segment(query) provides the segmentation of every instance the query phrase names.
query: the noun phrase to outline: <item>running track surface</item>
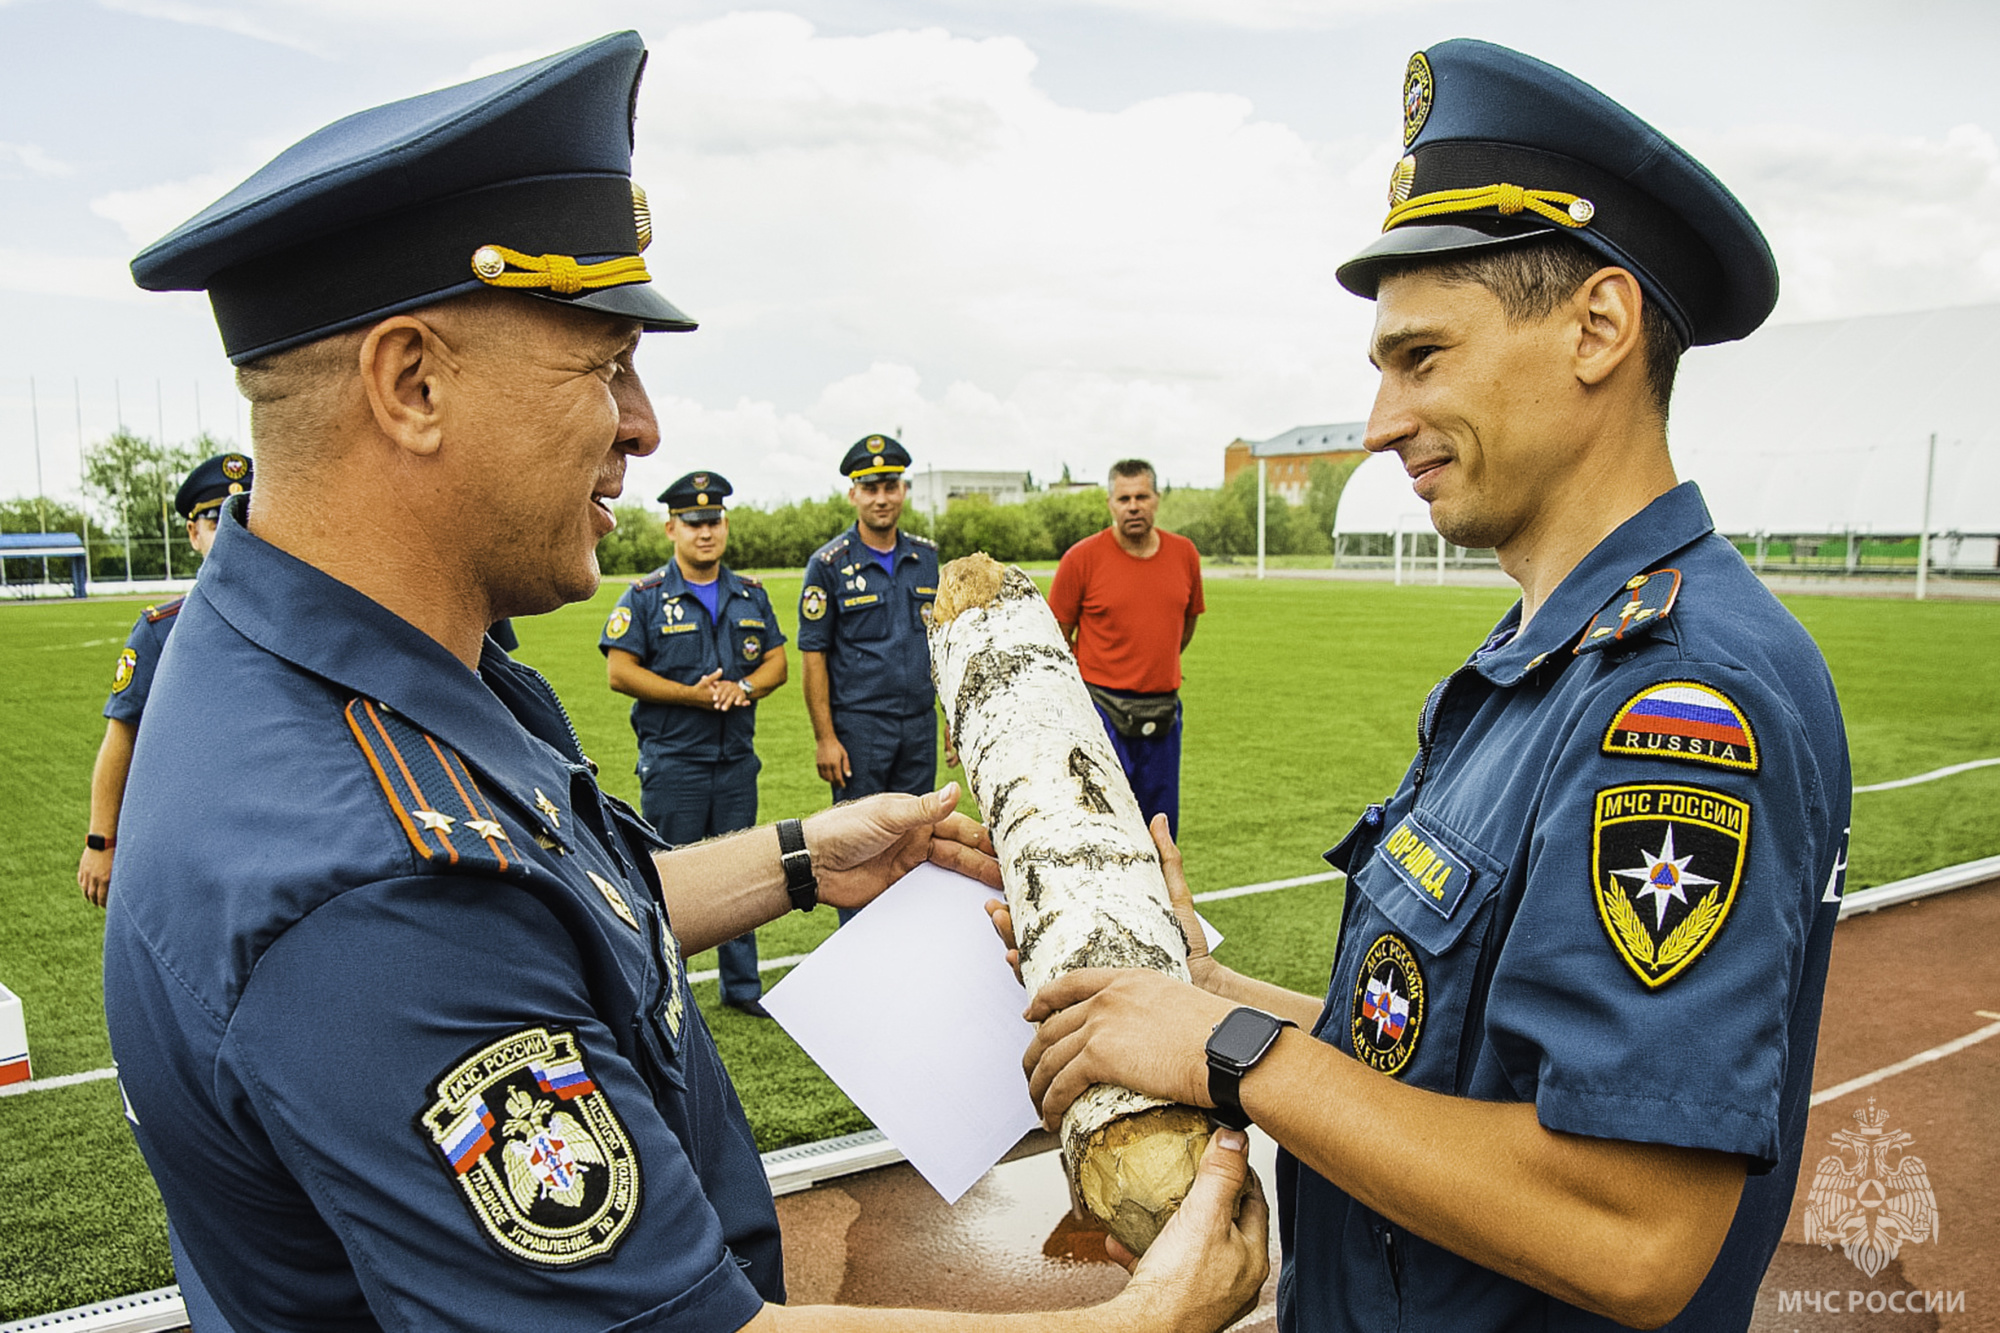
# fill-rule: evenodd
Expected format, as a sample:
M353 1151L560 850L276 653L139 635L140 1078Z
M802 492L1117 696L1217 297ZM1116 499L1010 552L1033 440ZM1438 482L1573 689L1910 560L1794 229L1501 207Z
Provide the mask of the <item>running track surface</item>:
M1977 1042L1813 1108L1794 1213L1760 1294L1753 1329L1761 1333L1819 1330L1950 1330L1954 1333L2000 1332L2000 1039ZM1103 1258L1102 1237L1067 1221L1065 1190L1047 1136L1034 1137L950 1209L905 1164L874 1171L778 1199L791 1300L1001 1311L1060 1308L1102 1301L1123 1286L1123 1272ZM2000 881L1847 919L1837 928L1813 1087L1830 1089L1987 1028L2000 1008ZM1937 1202L1939 1226L1932 1240L1904 1247L1895 1260L1871 1279L1840 1251L1803 1242L1803 1204L1819 1159L1833 1151L1829 1135L1852 1125L1872 1097L1893 1128L1913 1136L1906 1150L1923 1160ZM1958 1309L1922 1313L1868 1313L1867 1295L1914 1292L1964 1293ZM1275 1271L1255 1314L1236 1327L1243 1333L1273 1331ZM1821 1293L1821 1308L1791 1309L1785 1293ZM1271 1147L1260 1135L1253 1157L1268 1182ZM1828 1291L1840 1293L1838 1314L1824 1313Z

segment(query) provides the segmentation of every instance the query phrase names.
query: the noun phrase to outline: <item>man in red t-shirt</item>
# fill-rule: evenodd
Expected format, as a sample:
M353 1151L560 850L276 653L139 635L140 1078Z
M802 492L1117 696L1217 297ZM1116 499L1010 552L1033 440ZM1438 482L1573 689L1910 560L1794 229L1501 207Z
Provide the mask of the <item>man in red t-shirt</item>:
M1048 600L1078 658L1079 668L1146 819L1164 811L1172 832L1178 834L1181 719L1178 691L1181 681L1180 654L1191 640L1204 605L1198 552L1187 538L1155 528L1159 498L1155 470L1142 459L1115 462L1109 475L1110 528L1073 545L1062 557Z

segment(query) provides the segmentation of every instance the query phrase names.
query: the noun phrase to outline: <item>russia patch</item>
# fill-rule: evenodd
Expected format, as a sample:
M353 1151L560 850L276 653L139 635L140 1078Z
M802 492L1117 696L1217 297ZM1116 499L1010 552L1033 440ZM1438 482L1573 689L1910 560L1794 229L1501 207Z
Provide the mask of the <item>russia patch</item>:
M1602 741L1603 754L1675 759L1750 772L1759 770L1759 754L1753 728L1742 709L1717 688L1690 681L1670 681L1649 686L1628 700L1615 714Z
M476 1051L439 1077L430 1091L435 1100L417 1119L417 1128L434 1147L481 1230L504 1255L542 1267L568 1268L611 1255L638 1212L641 1197L638 1153L606 1097L589 1076L576 1035L537 1027L517 1031Z

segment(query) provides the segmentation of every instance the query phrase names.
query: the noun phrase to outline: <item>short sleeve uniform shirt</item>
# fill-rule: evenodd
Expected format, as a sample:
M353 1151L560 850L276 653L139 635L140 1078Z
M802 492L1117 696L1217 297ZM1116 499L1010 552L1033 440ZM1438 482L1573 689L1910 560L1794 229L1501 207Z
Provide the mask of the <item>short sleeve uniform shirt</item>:
M104 717L126 722L137 727L145 708L162 652L184 601L182 597L145 609L136 622L117 661L110 693L103 711Z
M1798 1170L1828 952L1843 880L1851 778L1839 706L1818 648L1713 530L1697 490L1688 483L1658 499L1590 553L1521 632L1515 607L1481 649L1434 691L1421 716L1420 751L1400 788L1328 856L1350 874L1340 941L1318 1037L1387 1075L1430 1090L1481 1100L1530 1102L1551 1131L1741 1154L1752 1172L1719 1260L1673 1329L1743 1328L1787 1215ZM1282 1329L1610 1329L1616 1325L1475 1265L1388 1222L1285 1154L1279 1167Z
M672 562L627 587L608 617L600 637L600 651L619 649L632 654L645 669L679 684L691 685L718 669L727 680L741 680L756 669L767 652L787 642L768 595L760 583L722 567L716 581L717 610L714 616L688 588L677 564ZM640 743L641 761L669 759L727 763L744 759L754 753L755 709L739 708L718 713L696 708L638 700L632 705L631 720Z
M1048 598L1058 621L1079 626L1075 649L1083 679L1104 688L1139 693L1168 693L1181 685L1180 646L1187 619L1205 611L1199 555L1190 539L1156 529L1161 545L1152 557L1140 560L1126 553L1109 528L1073 545L1062 557Z
M751 1133L692 997L650 857L656 843L640 819L598 788L563 711L541 676L489 644L476 672L373 601L251 536L231 506L154 690L164 703L140 734L105 936L105 1010L133 1128L177 1233L227 1318L236 1328L653 1329L735 1331L784 1291L775 1211ZM171 780L166 765L227 735L231 758L194 785Z
M797 644L801 651L825 653L833 710L910 717L930 712L935 704L926 631L937 592L939 565L935 544L900 531L890 571L886 572L858 534L858 525L853 525L813 554L804 570Z

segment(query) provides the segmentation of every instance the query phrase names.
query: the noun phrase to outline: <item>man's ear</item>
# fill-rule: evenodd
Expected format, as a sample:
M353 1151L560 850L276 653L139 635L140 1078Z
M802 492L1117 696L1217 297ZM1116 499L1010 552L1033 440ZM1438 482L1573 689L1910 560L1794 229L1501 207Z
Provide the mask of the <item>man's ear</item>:
M1635 355L1642 339L1641 316L1644 297L1634 275L1624 268L1606 267L1581 284L1569 302L1576 328L1575 373L1579 382L1591 388L1605 383L1629 360L1639 369Z
M443 435L443 398L448 372L457 365L430 325L415 316L395 316L371 327L358 349L358 370L370 410L379 431L400 448L417 455L432 455L441 447Z

